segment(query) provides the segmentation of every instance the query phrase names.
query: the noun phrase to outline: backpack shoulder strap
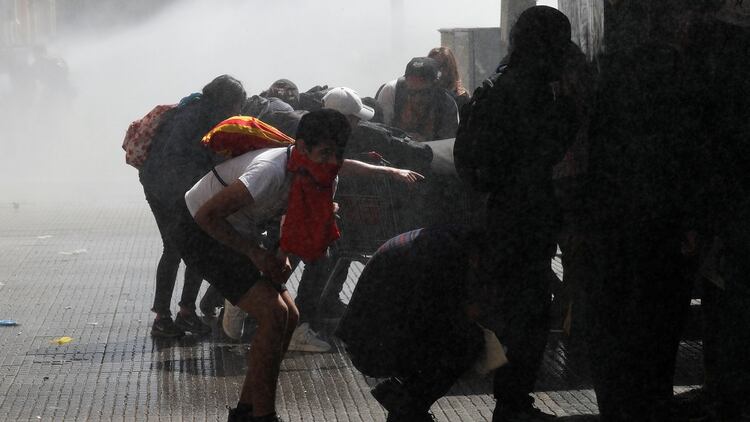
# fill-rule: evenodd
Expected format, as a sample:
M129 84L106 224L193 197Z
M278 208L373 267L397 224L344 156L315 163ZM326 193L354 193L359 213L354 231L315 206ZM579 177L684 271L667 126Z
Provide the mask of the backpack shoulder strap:
M213 173L217 180L221 184L225 187L229 186L228 185L218 173L215 166L212 169L212 173Z
M397 79L395 88L394 107L394 112L392 126L399 126L401 122L400 121L400 116L404 106L406 102L407 97L405 77L401 77Z

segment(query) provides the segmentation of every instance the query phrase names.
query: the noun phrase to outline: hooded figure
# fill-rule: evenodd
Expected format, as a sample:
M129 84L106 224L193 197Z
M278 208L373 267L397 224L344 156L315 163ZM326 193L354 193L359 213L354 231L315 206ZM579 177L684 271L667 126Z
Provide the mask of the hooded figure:
M223 75L216 78L204 87L202 91L184 98L176 108L167 111L153 138L149 155L140 170L139 175L146 199L154 216L163 241L163 252L156 271L156 290L152 311L157 314L152 329L152 335L162 337L173 337L183 335L185 330L200 334L210 332L210 328L201 322L195 314L195 303L203 278L190 267L186 268L184 285L180 303L180 311L173 323L171 316L170 305L181 256L174 238L175 216L179 205L184 203L184 193L222 158L201 145L201 138L214 126L223 120L239 113L245 98L245 92L241 82L228 75Z
M299 90L296 84L294 84L290 79L279 79L272 84L267 90L261 93L261 97L273 98L277 98L289 104L293 109L297 110L299 107Z
M165 203L173 204L177 201L182 201L186 191L215 165L224 159L201 145L201 138L212 128L226 118L239 114L246 97L245 91L241 82L229 75L221 75L205 86L200 94L193 94L183 99L171 115L165 119L154 138L149 156L145 162L140 174L142 184L149 186L160 198Z
M532 392L547 340L552 273L549 263L556 250L556 239L562 223L553 188L552 169L563 157L574 138L577 127L575 102L561 87L565 59L570 50L570 24L565 15L553 8L537 5L524 11L511 31L511 51L491 85L478 89L462 117L454 148L454 158L461 177L479 191L488 193L486 228L493 240L489 251L498 261L495 270L498 294L495 298L492 327L503 345L508 345L508 364L495 372L494 392L497 402L492 421L523 420L542 420L547 416L533 407Z
M558 80L564 64L568 46L571 42L571 25L566 16L558 10L548 6L537 6L525 10L519 17L510 34L510 51L507 63L509 67L520 68L529 71L537 72L548 81Z

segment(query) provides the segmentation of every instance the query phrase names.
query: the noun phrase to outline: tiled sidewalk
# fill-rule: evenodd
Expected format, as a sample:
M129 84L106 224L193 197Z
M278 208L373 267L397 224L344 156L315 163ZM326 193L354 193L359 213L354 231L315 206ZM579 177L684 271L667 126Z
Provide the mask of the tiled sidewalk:
M161 251L159 235L145 202L81 206L74 205L0 204L0 319L14 319L21 325L0 328L0 421L33 420L226 420L226 405L235 403L244 376L246 345L226 342L215 332L204 339L189 336L177 341L154 341L149 334L153 315L149 310L153 296L154 271ZM384 421L384 412L368 392L377 381L357 373L337 342L333 352L322 354L290 353L282 365L278 409L287 421ZM572 358L566 343L553 333L537 386L537 404L541 409L563 416L596 413L595 396L582 365ZM432 408L438 421L489 421L494 404L489 379L468 378L460 382ZM684 342L678 359L677 392L690 388L702 380L700 343ZM342 299L348 299L361 266L354 264ZM73 340L63 345L53 344L52 339L68 335ZM290 284L293 292L300 274L298 268ZM181 289L181 273L176 291Z

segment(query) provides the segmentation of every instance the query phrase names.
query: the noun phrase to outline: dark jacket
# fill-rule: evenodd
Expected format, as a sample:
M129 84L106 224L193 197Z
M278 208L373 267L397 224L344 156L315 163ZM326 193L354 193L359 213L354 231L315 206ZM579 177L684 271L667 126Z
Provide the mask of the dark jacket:
M590 196L590 213L594 229L605 230L645 231L664 230L678 236L684 225L697 213L696 190L706 175L702 141L699 136L698 115L694 112L698 103L681 55L666 44L641 44L626 50L615 51L601 58L602 67L595 110L592 121L589 178L587 190Z
M433 89L433 100L431 101L432 107L430 108L428 117L422 121L416 130L404 127L402 120L402 113L407 100L407 93L405 85L405 78L403 76L397 80L395 92L394 109L394 114L392 125L410 132L414 131L423 137L425 141L454 138L458 127L458 110L455 102L449 93L440 88Z
M482 333L478 326L467 318L464 309L473 287L468 278L468 232L455 227L424 228L402 234L386 242L374 255L363 270L346 312L337 329L337 335L344 341L356 367L365 374L371 376L391 376L413 372L422 367L429 367L442 362L446 364L477 352L484 343Z
M184 194L202 177L224 159L201 145L201 139L207 132L226 117L211 116L210 107L202 98L176 108L171 116L163 122L153 140L149 155L139 174L142 185L165 206L172 206L184 200Z
M462 117L461 127L471 127L470 133L459 132L454 150L454 156L460 173L476 190L489 193L487 222L489 229L501 235L501 239L510 242L523 240L528 250L548 249L561 223L552 180L552 167L561 160L574 137L577 127L573 99L561 97L547 77L519 67L507 69L495 79L494 85L483 94L474 93L475 101L467 117Z

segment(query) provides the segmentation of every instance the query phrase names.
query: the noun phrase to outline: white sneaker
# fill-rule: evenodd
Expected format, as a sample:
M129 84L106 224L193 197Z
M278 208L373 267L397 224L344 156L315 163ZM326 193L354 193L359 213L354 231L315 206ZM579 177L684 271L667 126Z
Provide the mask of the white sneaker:
M239 340L242 336L245 318L247 314L240 308L231 304L228 300L225 300L222 322L222 327L225 334L229 337L235 340Z
M302 323L297 327L293 333L288 350L292 351L313 352L326 352L332 348L329 343L319 337L317 333L311 329L309 323Z

